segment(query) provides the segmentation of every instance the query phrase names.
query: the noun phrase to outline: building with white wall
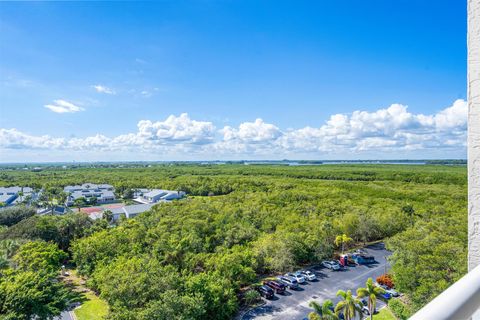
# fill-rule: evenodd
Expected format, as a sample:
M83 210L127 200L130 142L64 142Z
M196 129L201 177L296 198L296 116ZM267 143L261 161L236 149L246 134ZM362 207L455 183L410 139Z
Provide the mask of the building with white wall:
M151 209L154 205L155 204L135 204L137 205L133 205L125 206L120 208L109 210L111 211L113 216L113 220L116 221L123 215L128 219L132 218L136 216L141 213L145 212Z
M161 202L165 202L180 199L184 197L186 193L182 191L176 191L157 189L152 189L148 190L144 190L148 192L142 193L135 198L134 201L145 204L151 204Z
M95 203L107 203L114 202L116 199L114 192L114 187L108 184L99 184L85 183L81 185L68 186L64 187L64 190L68 195L66 202L66 206L71 206L76 202L74 201L81 198L85 198L86 201L91 201L92 199L96 199Z

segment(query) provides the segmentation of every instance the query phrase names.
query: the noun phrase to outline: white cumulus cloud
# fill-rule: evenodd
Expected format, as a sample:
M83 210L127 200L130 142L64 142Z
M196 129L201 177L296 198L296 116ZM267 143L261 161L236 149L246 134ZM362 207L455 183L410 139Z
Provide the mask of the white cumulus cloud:
M99 85L94 85L92 86L98 93L102 93L106 94L115 95L116 93L116 91L108 87L98 84Z
M60 99L56 100L54 100L54 103L45 105L44 107L56 113L73 113L81 111L84 111L85 109L74 104L70 102Z
M272 124L265 123L262 119L257 119L253 122L245 122L239 125L238 129L228 126L224 127L221 131L226 141L234 140L238 140L242 142L251 143L257 143L265 141L269 141L277 138L282 135L282 134L279 128Z
M385 152L408 152L422 150L452 150L462 155L466 147L467 103L463 100L457 100L452 105L432 114L411 113L406 105L396 104L370 112L358 110L348 114L335 114L318 127L307 126L302 128L281 130L278 126L258 119L252 122L242 122L237 127L227 126L217 130L212 122L195 120L185 113L178 115L171 115L163 120L142 120L138 122L136 131L111 137L101 134L79 138L55 138L48 135L36 136L24 133L16 129L0 129L0 149L30 149L99 151L98 150L180 154L184 156L196 154L201 157L220 156L230 157L241 156L276 156L306 154L321 158L326 155L359 155L370 152L381 155ZM53 107L74 110L80 108L62 100L56 100Z
M47 135L39 136L35 136L26 134L13 128L14 129L0 129L0 147L8 149L63 149L66 145L66 140L63 138L53 138Z
M194 120L192 120L185 112L178 117L173 115L169 116L165 121L159 121L153 122L149 120L143 120L138 123L138 135L146 140L157 141L168 143L180 142L184 142L196 144L203 144L213 141L215 130L214 123Z

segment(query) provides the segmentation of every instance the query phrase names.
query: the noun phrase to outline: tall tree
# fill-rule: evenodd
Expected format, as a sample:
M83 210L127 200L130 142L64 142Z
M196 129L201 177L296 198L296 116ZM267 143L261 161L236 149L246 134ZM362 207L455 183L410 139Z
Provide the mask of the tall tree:
M332 301L328 299L321 304L315 301L311 301L309 304L310 307L314 309L315 312L318 317L314 317L313 315L311 318L309 313L309 320L317 319L322 320L337 320L340 318L334 312L334 305Z
M337 292L337 296L341 297L342 300L338 302L335 308L335 312L338 316L342 312L345 320L353 320L361 311L360 306L359 308L360 303L361 303L359 299L355 298L352 294L351 290L346 291L340 290Z
M49 320L59 315L65 308L71 297L70 291L66 288L64 284L56 279L56 275L48 272L43 272L14 270L10 269L0 277L0 319L34 319Z
M341 246L341 251L343 255L345 247L345 246L349 244L349 243L353 241L354 240L345 234L341 234L343 235L338 235L335 239L335 245L340 246Z
M54 272L59 270L62 261L67 258L67 254L58 248L56 244L44 242L45 241L32 241L26 243L19 248L13 259L18 268L25 270L29 270L38 272L43 271Z
M109 224L112 223L113 223L113 215L112 211L108 210L104 210L102 214L102 218L108 222Z
M367 298L368 304L368 308L370 315L370 319L373 319L373 315L375 311L377 299L384 291L383 289L374 285L373 282L372 278L368 278L366 285L364 288L358 288L357 291L357 297L362 298Z

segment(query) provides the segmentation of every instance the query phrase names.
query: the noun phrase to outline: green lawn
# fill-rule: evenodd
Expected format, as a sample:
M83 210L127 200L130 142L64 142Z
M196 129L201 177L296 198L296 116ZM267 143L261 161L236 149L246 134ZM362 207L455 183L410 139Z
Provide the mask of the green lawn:
M99 320L103 319L108 313L108 306L106 302L101 299L91 292L87 292L85 295L86 301L78 308L74 310L74 312L78 320Z
M393 314L389 309L388 307L387 307L380 309L379 313L374 315L373 318L375 320L396 320L396 318Z

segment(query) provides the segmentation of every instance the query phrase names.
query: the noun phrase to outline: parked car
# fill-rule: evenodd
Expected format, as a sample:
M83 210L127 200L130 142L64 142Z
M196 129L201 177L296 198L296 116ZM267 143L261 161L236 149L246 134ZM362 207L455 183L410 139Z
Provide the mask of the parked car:
M267 299L272 299L274 296L274 290L268 286L264 285L263 285L259 287L258 286L258 290L261 296L265 297Z
M332 261L324 261L322 262L322 266L326 268L331 270L336 271L340 270L341 268L340 264L336 261L334 260L330 260Z
M362 254L353 254L352 253L351 258L355 263L359 265L364 264L362 265L372 264L376 262L374 257Z
M299 284L303 284L306 283L306 279L305 278L301 273L297 272L293 273L286 273L285 276L288 276L293 278L296 279Z
M355 249L354 254L362 255L366 255L368 254L366 250L362 248L356 250Z
M279 281L273 280L269 281L264 281L263 284L273 289L277 294L284 294L287 287L285 284Z
M281 276L277 278L291 289L297 289L298 287L298 281L294 278L287 276Z
M395 290L392 288L387 287L389 286L383 285L377 285L381 288L385 290L385 292L389 294L394 297L398 297L399 295L399 293Z
M316 280L317 278L316 276L312 271L308 270L301 270L300 273L302 273L302 274L307 280L312 281Z
M338 315L338 317L340 320L344 320L344 315L341 311ZM333 312L334 312L334 307L332 306L328 308Z
M391 299L392 295L389 293L385 292L381 294L381 297L386 300L387 300Z
M362 299L360 300L361 302L361 309L362 313L364 313L366 315L370 315L370 312L368 308L368 303L366 299ZM374 310L374 314L378 313L377 309L375 308Z

